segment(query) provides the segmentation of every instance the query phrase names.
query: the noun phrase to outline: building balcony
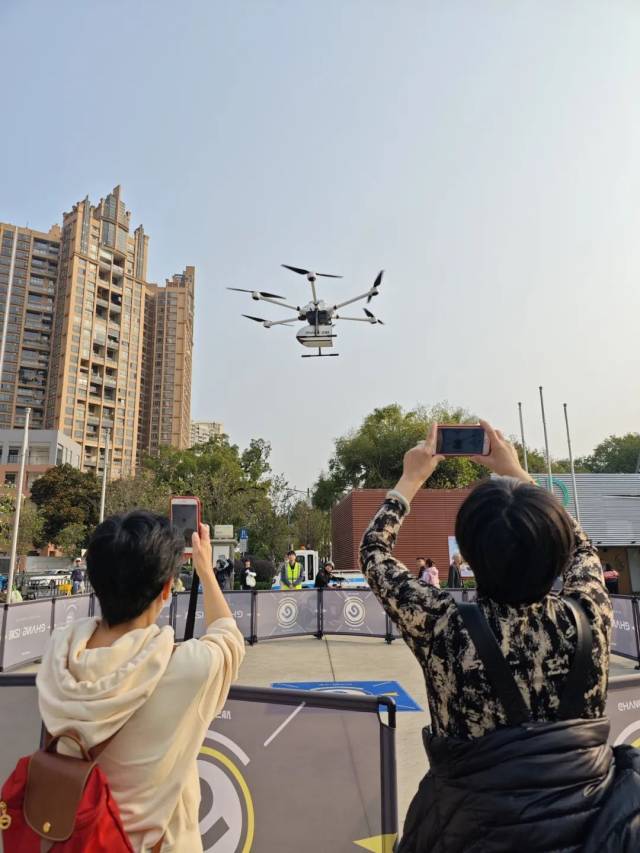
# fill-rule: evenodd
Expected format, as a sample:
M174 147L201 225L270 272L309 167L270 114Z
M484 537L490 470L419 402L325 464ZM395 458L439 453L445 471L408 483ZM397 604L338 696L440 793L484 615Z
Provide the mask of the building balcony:
M100 418L96 416L90 414L87 418L87 423L91 425L98 426L99 426L100 422Z
M117 384L117 380L113 378L105 377L103 381L103 385L110 388L115 388Z

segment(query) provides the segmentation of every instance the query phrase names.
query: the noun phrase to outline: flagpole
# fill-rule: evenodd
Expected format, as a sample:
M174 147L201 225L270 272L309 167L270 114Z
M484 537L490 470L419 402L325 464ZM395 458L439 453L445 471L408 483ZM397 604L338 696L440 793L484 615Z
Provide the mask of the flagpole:
M576 477L572 449L567 408L567 403L563 404L566 428L570 467L574 496L574 502L576 514L576 518L580 523L580 512Z
M523 455L524 467L526 472L529 473L528 462L528 457L523 424L522 403L518 402L519 417L521 436Z
M548 436L544 404L543 393L543 387L539 386L542 419L544 435L546 457L548 473L548 487L550 492L553 492L553 480L550 454L549 449Z

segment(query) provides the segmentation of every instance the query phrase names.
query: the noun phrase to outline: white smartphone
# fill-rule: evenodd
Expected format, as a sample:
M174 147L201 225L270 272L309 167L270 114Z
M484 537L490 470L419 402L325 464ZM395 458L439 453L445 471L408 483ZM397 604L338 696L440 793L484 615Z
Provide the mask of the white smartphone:
M441 455L448 456L477 456L488 455L490 451L489 437L481 426L472 424L442 424L437 427L436 453Z
M183 536L185 541L184 554L191 557L193 552L192 543L192 533L198 531L201 521L201 502L196 496L172 496L170 500L170 520L173 527Z

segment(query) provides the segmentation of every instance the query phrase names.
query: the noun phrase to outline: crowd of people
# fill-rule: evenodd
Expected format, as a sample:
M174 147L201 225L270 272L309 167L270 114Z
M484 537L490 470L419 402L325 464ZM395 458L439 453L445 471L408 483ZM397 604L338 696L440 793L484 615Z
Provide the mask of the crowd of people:
M455 534L460 549L449 565L448 587L462 587L465 563L473 572L477 588L476 604L458 604L441 583L433 558L417 558L417 577L393 557L394 544L416 493L436 470L435 431L405 455L402 475L370 523L361 544L361 566L366 579L424 671L431 721L423 734L430 767L408 811L398 853L569 851L588 853L629 853L640 848L640 752L629 747L609 747L606 708L612 609L599 557L584 532L552 495L534 483L501 433L482 423L490 439L490 453L480 461L497 475L475 486L458 512ZM54 631L37 678L40 709L47 732L55 739L73 734L76 743L58 743L67 755L95 754L112 790L116 818L135 853L203 850L198 830L199 791L196 758L209 724L222 709L245 654L245 646L223 594L234 569L224 558L214 565L208 526L202 524L193 536L193 561L202 585L206 630L203 637L174 646L173 629L155 624L182 567L183 542L164 517L140 510L106 519L93 533L86 556L86 574L100 604L102 618L80 620ZM281 573L282 589L300 590L305 575L294 551L290 551ZM316 574L316 586L323 588L337 580L330 561ZM244 589L253 589L256 575L248 558L239 578ZM562 595L550 594L557 575L563 576ZM71 583L84 583L78 573Z

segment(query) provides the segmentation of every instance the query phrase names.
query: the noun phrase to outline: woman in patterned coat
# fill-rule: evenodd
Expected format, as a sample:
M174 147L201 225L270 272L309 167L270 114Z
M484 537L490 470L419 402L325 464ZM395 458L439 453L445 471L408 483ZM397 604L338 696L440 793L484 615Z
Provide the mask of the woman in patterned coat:
M563 755L556 741L540 778L530 780L526 794L517 795L517 761L513 764L513 743L509 743L511 761L496 769L499 759L488 738L511 738L504 707L492 687L454 600L446 590L420 585L391 552L414 495L435 470L441 458L435 454L436 426L426 440L405 454L403 475L367 528L361 547L361 565L369 584L424 670L432 726L425 732L432 767L409 811L401 851L435 851L552 850L580 850L590 821L607 795L613 776L611 753L601 723L606 703L612 612L597 552L581 529L550 494L537 486L520 465L515 451L499 432L482 421L490 439L490 455L474 459L500 476L479 484L459 510L455 534L463 556L476 575L478 604L496 639L522 697L531 723L557 725L562 690L576 649L576 627L570 607L550 590L556 575L563 574L563 594L578 601L591 626L592 650L579 717L594 722L584 743L585 728L561 741L584 754L585 762L576 762L571 754ZM542 726L537 750L543 758L550 743ZM555 771L565 774L560 792L553 789ZM473 765L478 774L472 782L469 767Z

